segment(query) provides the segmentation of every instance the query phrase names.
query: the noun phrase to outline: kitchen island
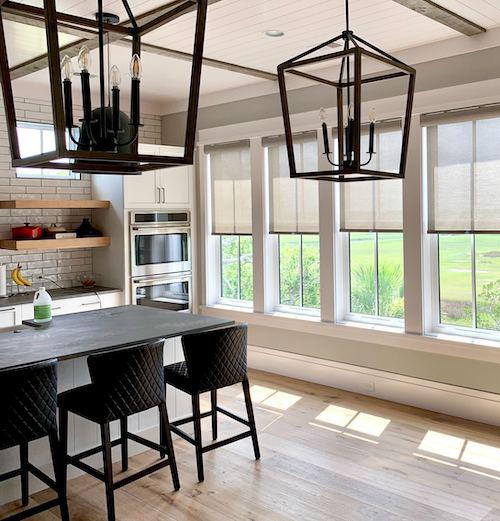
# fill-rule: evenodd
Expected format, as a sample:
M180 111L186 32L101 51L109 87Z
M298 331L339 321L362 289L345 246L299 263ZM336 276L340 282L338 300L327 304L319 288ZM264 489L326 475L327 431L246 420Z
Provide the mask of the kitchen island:
M165 338L164 363L168 364L183 360L181 335L232 325L232 321L197 315L169 311L141 306L121 306L112 308L54 317L50 325L40 328L21 326L0 330L0 378L3 370L27 364L55 358L58 362L58 392L90 383L86 360L87 355L158 339ZM68 449L70 453L81 452L99 444L98 429L97 425L70 414ZM158 414L156 408L129 417L128 426L130 431L158 442ZM183 393L167 386L167 406L171 420L190 414L190 398ZM47 439L43 439L30 443L30 454L33 462L52 475ZM0 483L0 505L20 496L19 481L15 479ZM18 451L16 447L0 452L0 473L14 469L18 463ZM30 491L34 492L45 487L38 481L34 480L30 485ZM131 441L130 446L131 455L145 449ZM85 460L90 464L101 466L100 455ZM69 466L69 478L74 477L81 472ZM118 425L112 425L112 435L118 436Z
M41 327L23 326L0 330L0 371L22 365L52 359L65 360L161 338L174 338L190 333L231 325L232 321L197 315L176 312L141 306L122 306L111 308L55 317L49 325Z

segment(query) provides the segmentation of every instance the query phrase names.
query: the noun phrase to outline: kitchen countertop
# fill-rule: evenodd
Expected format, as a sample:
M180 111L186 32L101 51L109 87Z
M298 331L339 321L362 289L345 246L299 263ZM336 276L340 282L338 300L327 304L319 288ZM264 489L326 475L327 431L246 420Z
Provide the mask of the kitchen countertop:
M86 288L82 286L81 287L48 289L48 291L52 298L54 300L91 295L96 293L103 293L121 291L120 289L112 288L101 286L96 286L92 288ZM4 307L24 304L33 302L34 295L35 291L30 291L11 295L8 297L0 298L0 308Z
M19 326L0 330L0 371L22 365L55 358L61 360L79 357L112 349L163 338L171 338L191 333L233 325L234 321L206 316L170 311L142 306L122 306L54 317L49 326L42 328L35 328L28 326Z

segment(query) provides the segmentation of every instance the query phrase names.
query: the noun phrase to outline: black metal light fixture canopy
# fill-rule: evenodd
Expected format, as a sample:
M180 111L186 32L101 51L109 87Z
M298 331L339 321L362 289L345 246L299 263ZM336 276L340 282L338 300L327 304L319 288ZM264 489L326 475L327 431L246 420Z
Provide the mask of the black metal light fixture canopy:
M346 0L346 30L335 37L308 50L278 65L278 77L290 174L290 178L297 178L343 182L403 179L405 174L416 73L415 69L354 34L349 27L349 4ZM316 171L300 171L296 162L291 112L290 107L293 94L287 83L291 77L300 77L314 84L332 90L331 105L336 108L336 122L329 129L323 109L319 107L322 133L320 141L328 168L320 168ZM387 171L377 158L376 141L377 124L374 116L368 121L362 121L362 106L371 99L364 91L371 88L378 82L388 93L387 84L392 81L398 81L397 94L404 99L402 107L402 135L398 167ZM337 46L342 48L338 51L331 52ZM337 67L326 67L333 64Z
M147 170L193 164L199 95L208 0L172 0L146 13L135 15L127 0L120 0L129 18L120 24L118 16L103 11L103 0L96 0L97 11L95 20L56 11L56 0L43 0L43 8L7 1L0 4L0 75L13 167L63 169L86 173L113 174L139 174ZM182 156L142 154L138 151L139 128L143 126L140 107L140 88L142 73L141 56L141 37L194 10L195 14L193 25L193 52L189 82L186 123ZM21 158L17 129L16 103L11 74L18 66L10 67L4 27L4 14L17 14L18 24L25 18L41 20L40 26L45 29L55 144L55 150ZM121 73L116 66L110 67L109 48L111 38L129 41L131 53L130 69L131 95L129 116L122 111L120 105L120 93ZM71 34L88 34L88 40L82 39L78 57L80 72L74 75L72 62L78 42L62 46L59 41L59 33L66 30ZM73 116L73 76L80 76L83 118L75 120ZM99 55L97 81L93 82L90 72L90 51L95 48ZM91 91L95 86L98 93L99 103L93 107ZM105 46L109 55L106 63Z

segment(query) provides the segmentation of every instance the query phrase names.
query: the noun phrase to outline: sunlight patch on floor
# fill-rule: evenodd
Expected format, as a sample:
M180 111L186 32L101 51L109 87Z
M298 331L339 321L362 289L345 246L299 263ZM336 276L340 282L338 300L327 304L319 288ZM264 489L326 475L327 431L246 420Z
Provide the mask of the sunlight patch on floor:
M252 385L250 389L253 404L259 404L276 409L284 411L288 409L300 400L301 400L302 396L289 393L283 391L279 391L275 389L257 385ZM236 398L243 400L245 395L241 392Z
M421 450L449 458L453 459L457 459L459 458L465 442L465 439L433 431L428 431L424 437L418 448Z
M379 438L390 423L390 419L373 415L355 410L335 405L329 405L315 418L315 422L309 422L309 425L332 431L353 438L372 443L378 444L377 440L371 438ZM340 428L333 428L332 425ZM362 437L360 434L367 435Z
M432 431L428 431L419 446L419 450L441 456L444 459L432 457L419 453L414 453L414 456L449 466L454 466L462 470L495 479L500 480L500 448L493 446L468 440L447 434ZM495 475L473 467L485 469L499 473L499 475Z

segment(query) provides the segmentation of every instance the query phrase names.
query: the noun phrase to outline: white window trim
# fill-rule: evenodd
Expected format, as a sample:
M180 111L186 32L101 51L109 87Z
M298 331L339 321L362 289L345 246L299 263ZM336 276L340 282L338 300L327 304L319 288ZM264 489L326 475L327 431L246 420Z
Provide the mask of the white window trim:
M200 312L205 315L227 318L257 326L268 327L318 335L344 340L369 343L442 355L454 356L467 359L500 363L500 341L491 340L482 338L432 333L421 335L406 333L403 329L369 323L355 322L343 322L331 323L322 321L317 318L309 317L302 315L290 315L278 313L259 313L250 310L219 305L201 306Z
M201 269L203 279L200 311L204 313L236 318L254 324L278 327L373 343L440 354L500 363L500 340L492 339L490 333L483 338L473 331L473 336L464 336L465 332L454 330L452 335L436 330L434 318L436 314L431 303L439 302L431 295L435 289L432 279L431 259L433 238L427 234L426 191L426 177L420 148L425 148L419 114L497 101L499 95L487 92L482 96L472 98L467 88L459 88L452 100L444 102L439 93L417 101L412 119L412 135L408 153L407 172L403 195L404 227L404 250L412 253L404 256L405 288L405 330L399 327L387 332L387 325L359 322L346 322L345 303L346 288L342 233L338 232L338 187L335 183L321 182L330 190L320 189L320 212L323 217L330 212L335 216L329 223L324 217L320 222L321 272L321 319L295 314L286 315L274 310L275 297L269 294L275 291L269 283L276 272L266 248L272 247L272 238L266 233L264 220L262 229L254 230L254 257L256 242L262 245L263 271L256 278L254 269L254 304L257 290L265 297L264 306L251 312L248 308L231 308L218 304L210 290L213 285L214 272L210 270L213 255L209 225L210 205L207 196L206 178L204 161L200 161L201 221L205 234L201 241L204 264ZM215 128L200 131L200 150L206 144L218 144L239 139L253 139L260 142L261 137L282 134L282 119L276 118ZM299 123L296 129L306 131L318 125L317 111L293 116ZM393 110L391 99L385 99L375 108L383 119L401 116ZM265 168L261 165L257 165L255 176Z

